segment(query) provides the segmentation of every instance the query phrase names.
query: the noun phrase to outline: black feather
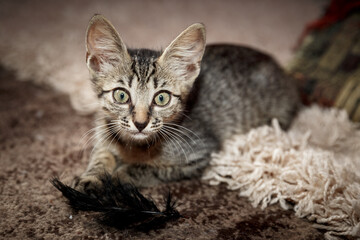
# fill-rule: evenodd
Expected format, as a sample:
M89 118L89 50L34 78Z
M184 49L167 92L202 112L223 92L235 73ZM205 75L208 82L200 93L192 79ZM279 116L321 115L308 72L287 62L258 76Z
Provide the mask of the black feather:
M96 188L93 190L91 195L80 192L64 184L57 178L53 178L51 181L52 185L62 192L63 196L68 199L69 204L74 210L100 212L98 219L101 223L121 229L128 228L135 228L139 230L146 231L157 228L163 227L167 221L176 219L181 216L175 208L175 203L172 199L170 192L168 194L165 200L165 207L163 211L160 211L153 201L145 197L139 192L137 188L129 184L123 184L119 181L114 181L109 174L105 174L99 178L102 183L101 187Z

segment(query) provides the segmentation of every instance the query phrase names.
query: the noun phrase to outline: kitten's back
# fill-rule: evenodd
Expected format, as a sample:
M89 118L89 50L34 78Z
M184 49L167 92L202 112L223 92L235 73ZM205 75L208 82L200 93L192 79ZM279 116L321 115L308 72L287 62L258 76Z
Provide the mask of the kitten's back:
M209 45L206 48L202 63L200 75L196 81L193 91L190 96L189 102L190 106L189 113L190 118L194 120L191 125L194 130L206 128L209 131L221 142L234 134L243 133L254 127L269 123L272 118L277 118L284 129L287 128L298 108L298 99L295 87L292 79L288 77L271 57L263 53L254 50L250 48L230 45Z

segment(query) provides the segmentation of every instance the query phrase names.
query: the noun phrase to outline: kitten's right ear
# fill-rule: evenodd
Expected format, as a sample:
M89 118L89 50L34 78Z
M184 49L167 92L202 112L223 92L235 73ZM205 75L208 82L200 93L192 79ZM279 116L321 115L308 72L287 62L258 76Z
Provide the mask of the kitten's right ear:
M182 32L164 51L160 57L158 61L161 66L171 72L180 82L185 89L189 90L192 86L196 78L199 74L201 61L204 53L206 40L205 26L200 23L195 23Z
M110 22L106 18L101 15L94 15L91 19L88 26L86 36L86 59L87 65L91 73L105 73L112 69L120 64L125 64L131 61L131 59L128 53L125 45L117 32Z

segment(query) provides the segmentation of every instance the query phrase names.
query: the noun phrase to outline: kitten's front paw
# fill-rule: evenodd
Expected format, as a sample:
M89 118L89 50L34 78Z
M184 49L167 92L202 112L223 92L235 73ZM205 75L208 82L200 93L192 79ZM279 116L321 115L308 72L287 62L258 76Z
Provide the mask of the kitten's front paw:
M118 181L123 184L127 184L127 183L137 187L149 187L154 186L159 183L160 183L160 180L156 177L155 177L154 173L150 167L142 166L141 167L132 165L124 165L115 170L115 171L112 176L113 182L118 182Z
M83 193L85 193L89 195L95 194L100 191L98 190L100 189L102 184L98 177L94 175L82 175L84 176L76 177L74 178L72 186L74 189Z
M120 182L122 184L129 184L136 185L135 179L131 178L127 171L127 167L124 166L119 168L113 173L112 177L112 181L115 182Z

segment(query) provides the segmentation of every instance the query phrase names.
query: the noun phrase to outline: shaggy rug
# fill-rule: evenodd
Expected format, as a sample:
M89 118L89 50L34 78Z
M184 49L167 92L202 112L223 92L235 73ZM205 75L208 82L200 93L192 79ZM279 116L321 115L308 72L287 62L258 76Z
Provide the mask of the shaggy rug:
M305 217L316 223L315 227L327 230L325 237L332 240L338 235L360 237L360 133L359 126L350 121L345 110L324 109L314 106L301 111L288 132L282 131L277 121L273 121L272 126L265 126L252 130L248 134L236 136L226 142L222 151L213 155L211 165L204 177L212 184L227 183L229 189L238 190L240 196L248 197L254 207L259 206L263 209L274 203L279 203L285 209L293 209L297 217Z

